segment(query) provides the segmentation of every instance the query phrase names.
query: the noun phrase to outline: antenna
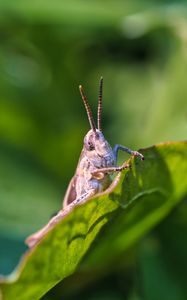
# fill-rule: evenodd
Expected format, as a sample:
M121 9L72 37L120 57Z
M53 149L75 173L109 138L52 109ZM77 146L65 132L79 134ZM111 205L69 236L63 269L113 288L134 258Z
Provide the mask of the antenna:
M83 89L82 85L79 86L80 93L82 97L82 99L84 103L88 117L89 122L92 130L95 131L96 131L96 128L92 113L86 97Z
M99 89L98 104L98 109L97 118L98 130L102 131L101 128L101 120L102 106L102 102L103 86L103 77L101 77L100 80Z

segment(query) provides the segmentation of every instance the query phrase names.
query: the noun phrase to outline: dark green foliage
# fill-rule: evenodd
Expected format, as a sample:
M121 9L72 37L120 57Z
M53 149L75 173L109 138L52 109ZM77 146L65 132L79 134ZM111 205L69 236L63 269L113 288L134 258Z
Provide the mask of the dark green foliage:
M167 216L171 209L180 201L187 191L187 179L185 175L187 171L187 143L174 143L162 144L144 150L145 159L145 163L135 160L131 160L133 170L125 171L121 176L120 182L115 188L112 193L92 199L85 204L77 207L63 220L50 231L36 247L27 252L13 277L18 279L12 282L11 277L1 285L4 300L15 299L38 299L60 281L76 271L77 266L82 260L89 249L89 251L84 261L84 267L88 271L94 269L97 265L100 270L113 262L117 259L162 219Z
M94 114L96 115L99 77L104 76L104 94L102 127L106 137L111 144L119 143L134 149L157 144L163 141L177 141L186 139L186 103L187 95L186 72L187 67L186 52L186 31L187 9L185 1L86 1L33 1L17 0L13 1L1 0L0 5L0 274L10 274L25 251L24 240L27 236L42 227L60 207L68 183L74 172L80 153L84 136L89 127L85 112L78 89L79 84L83 85ZM182 191L185 180L186 159L180 144L160 145L146 150L147 159L144 163L140 163L125 175L119 194L113 193L107 201L103 200L103 207L99 211L106 214L105 218L101 217L92 228L87 244L81 239L72 239L71 245L82 248L72 258L71 264L64 271L59 267L50 283L50 287L69 274L73 273L42 298L46 300L57 299L81 299L174 300L186 300L186 208L186 199ZM70 218L74 218L93 205L94 201L77 209ZM82 224L69 236L87 232L87 227ZM39 283L37 293L43 294L50 288L46 285L43 292ZM11 293L18 283L9 286L6 291ZM122 152L119 159L119 163L125 160L126 156ZM134 199L133 203L126 205L130 199ZM162 151L167 146L169 152ZM18 282L22 282L23 272ZM145 188L142 195L141 187ZM97 211L93 216L97 217Z

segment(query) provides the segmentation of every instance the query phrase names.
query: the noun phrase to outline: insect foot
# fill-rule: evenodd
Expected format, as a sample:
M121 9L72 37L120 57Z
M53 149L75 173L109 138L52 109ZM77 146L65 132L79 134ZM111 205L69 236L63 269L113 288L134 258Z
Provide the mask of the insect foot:
M137 151L133 151L132 155L137 156L138 156L142 159L140 160L144 160L145 159L143 155L139 152Z

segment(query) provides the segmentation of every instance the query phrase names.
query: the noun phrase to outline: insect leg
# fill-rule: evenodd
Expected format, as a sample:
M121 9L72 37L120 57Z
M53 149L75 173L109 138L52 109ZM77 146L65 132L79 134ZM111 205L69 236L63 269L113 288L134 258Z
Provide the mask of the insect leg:
M118 151L121 150L126 152L131 155L136 156L138 156L142 159L140 160L144 160L144 156L140 153L138 151L134 151L130 149L128 149L128 148L121 145L116 144L113 149L113 152L115 156L117 162L117 159Z
M49 222L41 229L35 233L29 236L25 241L25 242L31 249L34 246L55 226L56 222L57 223L67 215L68 211L66 210L60 210L55 216L51 218Z
M94 171L91 173L93 177L96 176L97 178L98 174L103 173L108 173L121 172L121 171L130 167L128 163L124 163L124 164L120 166L108 167L104 168L100 168L95 171Z
M68 205L62 210L59 211L43 228L37 232L33 234L26 239L25 243L31 248L37 244L55 225L56 224L60 222L66 215L72 211L73 207L77 205L78 204L83 203L90 197L92 196L97 192L93 189L91 189L91 190L86 193L85 193L76 199Z
M68 205L68 206L72 206L82 203L84 203L85 199L86 201L87 199L95 194L96 194L96 190L94 189L92 189L87 192L83 194L79 197L74 200L73 202Z

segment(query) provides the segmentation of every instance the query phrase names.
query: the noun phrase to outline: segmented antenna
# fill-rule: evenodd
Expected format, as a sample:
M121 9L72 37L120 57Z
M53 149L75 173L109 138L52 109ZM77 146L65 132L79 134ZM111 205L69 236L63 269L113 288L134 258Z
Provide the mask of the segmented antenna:
M96 128L92 113L86 97L83 89L82 85L80 85L79 88L81 96L85 106L88 117L89 122L92 130L95 131L96 131Z
M102 99L103 83L103 77L101 77L100 80L99 90L98 103L98 109L97 118L98 130L102 131L101 130L101 121L102 105Z

